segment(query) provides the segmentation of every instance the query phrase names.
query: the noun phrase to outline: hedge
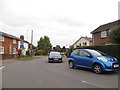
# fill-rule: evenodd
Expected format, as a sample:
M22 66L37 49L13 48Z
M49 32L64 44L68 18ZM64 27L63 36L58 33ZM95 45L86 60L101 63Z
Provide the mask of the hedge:
M47 55L47 52L44 50L37 50L35 54L36 55Z
M74 49L90 49L99 50L111 56L116 57L120 62L120 44L116 45L106 45L92 46L80 46Z

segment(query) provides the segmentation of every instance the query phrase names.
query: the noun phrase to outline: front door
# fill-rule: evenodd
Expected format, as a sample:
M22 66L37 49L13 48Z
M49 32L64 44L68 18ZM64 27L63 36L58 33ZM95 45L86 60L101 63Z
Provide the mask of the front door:
M89 53L83 50L81 50L80 49L79 54L78 64L83 66L90 67L92 66L93 58L91 57L87 57L92 55L89 54Z

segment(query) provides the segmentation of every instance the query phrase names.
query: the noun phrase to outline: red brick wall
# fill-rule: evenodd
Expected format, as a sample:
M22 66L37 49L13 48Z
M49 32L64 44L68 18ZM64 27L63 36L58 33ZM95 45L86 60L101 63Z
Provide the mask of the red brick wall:
M11 54L13 54L13 48L17 48L18 50L18 41L16 39L16 44L13 44L13 39L6 37L4 37L4 42L3 40L2 45L4 48L4 54L10 54L10 43L11 45Z
M103 38L101 38L101 32L96 33L92 34L93 41L93 45L99 45L106 44L110 44L110 40L108 34L108 30L107 33L107 37Z

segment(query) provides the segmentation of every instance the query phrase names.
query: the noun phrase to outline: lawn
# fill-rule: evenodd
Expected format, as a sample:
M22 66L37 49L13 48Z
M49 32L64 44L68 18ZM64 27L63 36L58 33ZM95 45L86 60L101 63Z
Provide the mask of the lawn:
M32 56L34 57L20 57L18 60L18 58L15 60L26 61L27 61L40 58L41 57L36 57Z

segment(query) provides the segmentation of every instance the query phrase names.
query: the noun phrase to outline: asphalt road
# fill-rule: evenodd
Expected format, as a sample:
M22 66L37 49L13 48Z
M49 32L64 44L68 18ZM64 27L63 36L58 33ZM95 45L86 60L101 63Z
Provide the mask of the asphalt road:
M67 63L66 62L67 59L66 58L64 63L48 63L47 61L47 57L42 57L42 58L30 61L26 61L19 63L12 64L7 66L2 69L2 87L5 88L118 88L118 74L117 72L113 73L97 74L93 73L93 72L86 69L70 69Z

